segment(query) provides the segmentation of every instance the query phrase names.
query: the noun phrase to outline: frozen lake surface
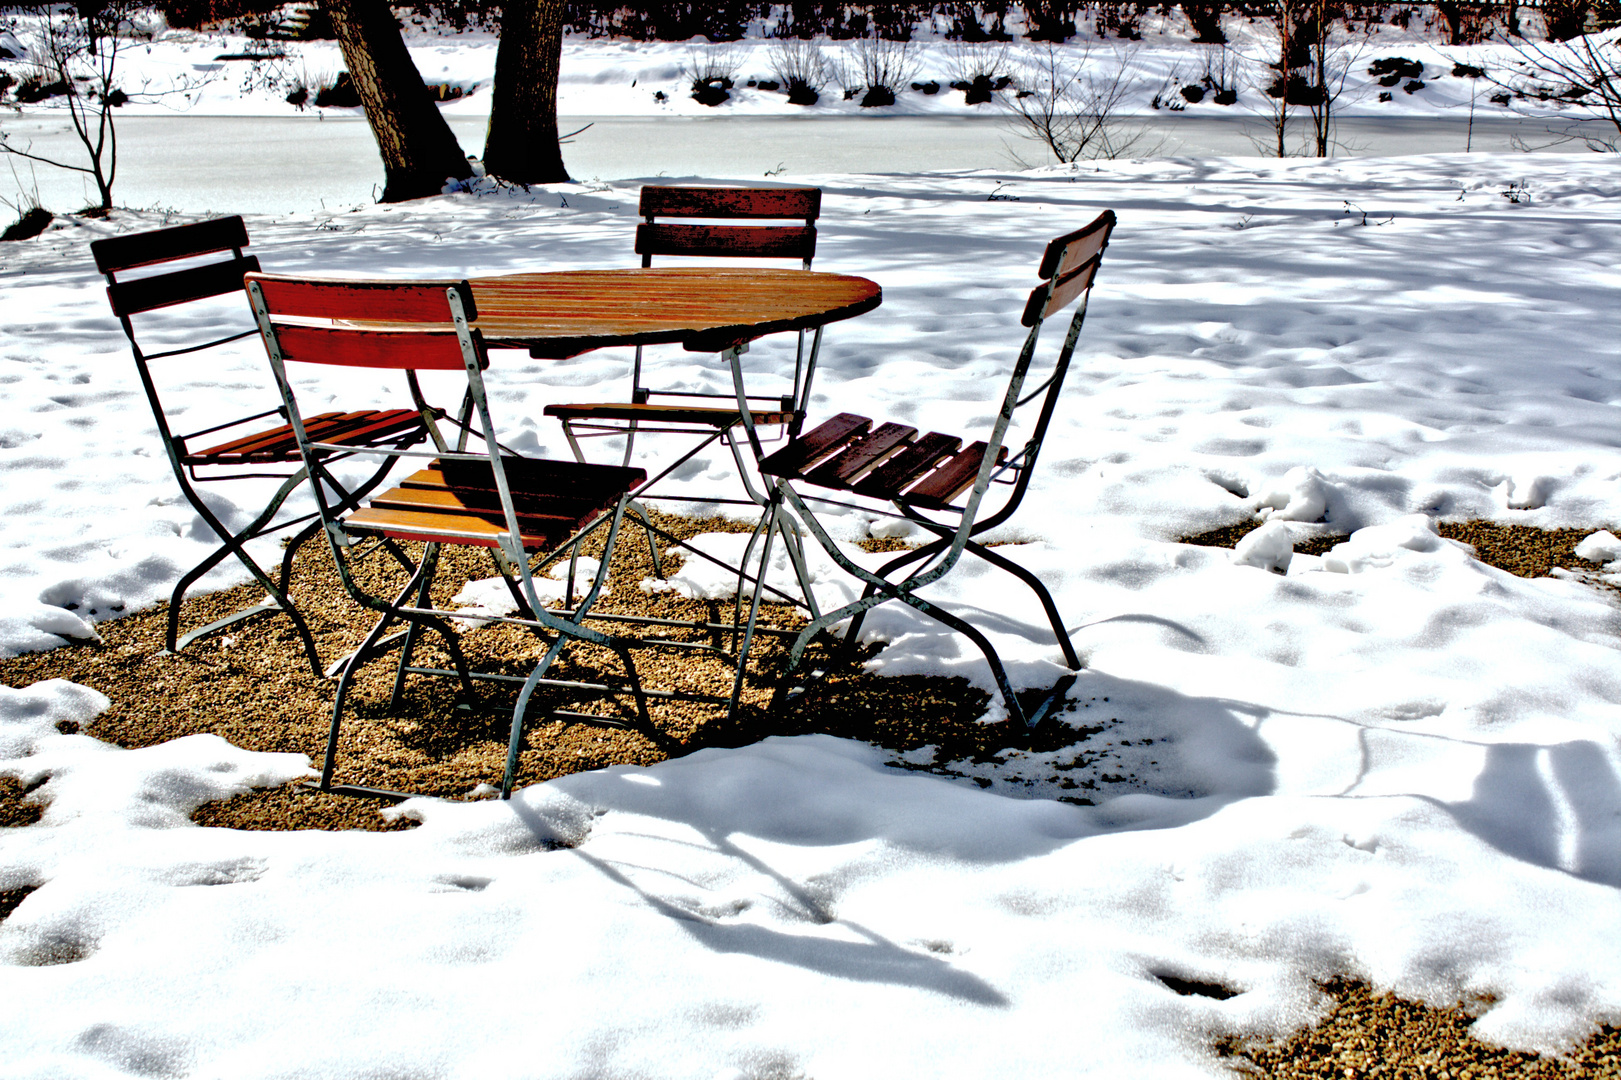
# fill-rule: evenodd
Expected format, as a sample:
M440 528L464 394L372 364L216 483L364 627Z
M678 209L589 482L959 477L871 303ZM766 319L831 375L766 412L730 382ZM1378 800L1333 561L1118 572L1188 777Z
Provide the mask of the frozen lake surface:
M614 180L665 175L750 178L838 173L905 173L1013 169L1046 163L1042 149L997 118L929 117L618 117L565 117L563 130L593 124L565 148L565 161L576 180ZM374 200L383 180L375 145L362 117L126 117L118 121L120 152L115 192L120 205L190 212L295 213L344 210ZM1338 120L1343 155L1380 157L1427 153L1509 151L1515 136L1538 147L1550 140L1547 120L1477 115L1471 135L1466 115L1454 117L1350 117ZM1250 116L1218 117L1158 114L1129 121L1145 129L1142 148L1148 157L1254 156L1270 136L1263 120ZM76 175L40 166L33 175L19 167L12 187L37 188L46 208L65 213L93 201L91 188ZM7 120L13 142L71 161L81 154L63 118L35 116ZM464 151L482 152L485 119L471 115L448 117ZM1547 149L1586 153L1580 143L1568 142Z

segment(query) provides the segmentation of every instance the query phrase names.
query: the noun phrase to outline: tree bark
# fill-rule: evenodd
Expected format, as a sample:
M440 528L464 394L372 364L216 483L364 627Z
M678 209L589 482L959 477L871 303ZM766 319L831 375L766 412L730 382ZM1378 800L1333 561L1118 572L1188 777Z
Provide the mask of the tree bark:
M344 61L356 88L381 155L386 177L380 202L397 202L439 194L448 180L461 180L472 176L472 170L452 131L438 110L406 48L398 24L384 0L322 0L336 31Z
M496 61L490 118L484 152L485 173L518 184L566 182L570 179L561 155L557 115L557 91L560 68L565 0L514 0L503 8L500 39Z

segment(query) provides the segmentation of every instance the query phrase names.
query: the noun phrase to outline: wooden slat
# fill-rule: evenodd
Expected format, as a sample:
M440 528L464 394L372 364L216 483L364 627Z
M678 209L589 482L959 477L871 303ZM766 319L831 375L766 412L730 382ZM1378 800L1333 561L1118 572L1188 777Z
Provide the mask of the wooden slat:
M635 250L638 254L702 257L735 257L812 259L815 253L816 229L810 226L742 226L645 223L636 228Z
M347 517L346 527L408 539L437 540L493 546L505 531L504 520L490 465L484 462L436 461L427 469L413 473L397 486L372 499L370 506ZM627 491L645 481L645 470L520 458L503 458L525 549L540 549L557 543L613 505Z
M108 286L109 303L116 315L125 316L242 290L244 274L260 270L258 260L251 255L240 258L115 283Z
M762 474L790 477L798 477L806 470L839 450L871 428L871 419L849 413L841 413L768 456L760 462L759 469Z
M937 432L931 432L906 447L853 486L855 493L881 499L895 499L909 485L933 468L943 459L956 452L961 445L961 438Z
M647 478L645 469L503 455L502 464L511 490L516 494L586 496L610 504L621 494L639 487ZM495 491L492 469L486 461L435 461L428 468L413 474L401 483L407 485L440 486L465 490Z
M232 462L253 461L285 461L298 459L299 454L293 430L289 423L245 435L183 456L186 464L210 464L228 460ZM330 411L306 419L307 429L345 415Z
M623 403L571 403L547 405L544 410L545 415L570 420L594 420L638 421L649 424L666 423L697 424L715 427L726 427L738 422L741 414L737 408L723 408ZM785 411L756 411L752 412L753 422L760 425L780 425L791 421L793 413Z
M982 441L971 444L946 461L941 467L928 475L902 497L902 501L926 508L940 509L950 504L953 499L972 486L976 478L988 444ZM1006 461L1007 449L1001 446L997 462Z
M644 217L666 216L720 218L798 218L810 221L819 217L821 191L817 188L750 188L684 187L649 185L641 189L640 214Z
M465 314L470 321L478 317L472 292L462 280L350 280L295 278L270 275L254 275L271 316L383 323L451 323L447 291L453 287L461 292Z
M371 410L334 416L313 427L306 423L306 435L314 442L355 446L371 446L405 432L424 427L421 414L414 410L398 409L385 411Z
M848 489L857 479L890 457L907 444L918 433L916 428L894 423L885 423L805 475L804 479L809 483L836 489Z
M98 271L104 274L115 273L154 264L246 247L249 243L242 217L233 216L192 224L97 240L90 245Z
M397 409L393 410L367 410L347 413L329 412L306 418L304 427L312 441L360 446L371 446L394 441L399 435L422 427L421 415L416 410ZM182 459L185 464L227 464L290 461L300 457L291 425L281 425L187 454Z
M1100 255L1105 247L1116 221L1113 210L1106 210L1090 223L1072 232L1056 238L1047 245L1038 272L1043 280L1068 274L1085 262Z
M370 499L370 507L425 513L473 516L500 525L506 521L496 493L446 488L422 488L398 486ZM514 508L524 533L550 535L560 528L571 529L605 508L599 500L571 499L556 497L521 497L514 495Z
M430 513L366 507L355 511L344 522L346 530L380 533L397 539L496 547L507 532L505 527L476 516ZM559 525L556 529L522 533L522 542L526 550L543 550L565 539L570 531Z
M455 331L389 331L282 324L275 329L277 342L286 361L354 367L423 370L466 370L460 343Z
M1032 326L1037 319L1045 319L1061 311L1090 288L1095 278L1099 262L1095 259L1067 277L1059 280L1053 288L1050 300L1047 299L1047 285L1038 286L1030 295L1021 321L1023 325Z

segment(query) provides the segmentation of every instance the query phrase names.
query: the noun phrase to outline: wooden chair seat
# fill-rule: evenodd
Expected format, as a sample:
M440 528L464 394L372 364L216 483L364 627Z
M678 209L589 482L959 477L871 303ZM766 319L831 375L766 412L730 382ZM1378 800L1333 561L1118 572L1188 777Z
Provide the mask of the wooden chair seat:
M410 409L392 409L323 413L306 419L306 429L312 441L367 446L421 428L423 419L418 411ZM273 428L239 437L203 450L182 454L182 463L190 466L268 464L300 461L300 456L294 432L289 423Z
M494 547L506 533L503 513L490 466L485 462L435 461L428 468L412 474L345 519L346 529L377 533L397 539L456 543ZM526 550L537 551L553 547L615 506L622 494L646 481L644 469L507 457L503 462Z
M765 458L759 468L764 474L929 509L944 509L974 483L988 446L983 440L963 448L961 438L931 431L919 439L917 429L889 422L873 429L871 419L850 413L841 413ZM1000 447L997 463L1007 460L1006 447Z
M574 422L594 420L634 421L649 425L670 423L728 428L740 421L740 410L736 408L642 404L616 402L555 404L546 406L543 414ZM755 425L781 425L789 422L794 414L786 410L765 411L750 410Z

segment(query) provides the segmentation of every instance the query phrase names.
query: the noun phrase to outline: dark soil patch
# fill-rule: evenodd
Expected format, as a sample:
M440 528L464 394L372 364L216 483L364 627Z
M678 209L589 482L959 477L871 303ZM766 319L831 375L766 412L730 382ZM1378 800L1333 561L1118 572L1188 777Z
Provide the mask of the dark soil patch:
M1366 983L1339 979L1323 987L1334 999L1334 1007L1321 1023L1278 1042L1256 1045L1228 1042L1218 1045L1240 1075L1272 1077L1281 1080L1345 1080L1349 1078L1384 1077L1399 1080L1450 1078L1457 1080L1545 1080L1621 1076L1621 1030L1607 1025L1565 1057L1554 1058L1492 1046L1473 1037L1469 1027L1491 1002L1463 1003L1443 1009L1374 992Z
M1178 538L1178 542L1201 546L1232 548L1246 535L1261 525L1261 521L1248 521ZM1336 544L1349 539L1346 534L1312 536L1296 542L1293 548L1297 553L1319 555L1327 553Z
M1573 570L1593 570L1597 565L1575 556L1574 549L1586 537L1605 527L1545 530L1526 526L1506 525L1485 521L1449 522L1437 522L1437 531L1444 537L1471 545L1480 560L1521 577L1532 578L1546 576L1555 567Z
M27 896L36 890L37 886L0 890L0 922L5 921Z
M43 805L24 801L30 789L26 789L13 777L0 777L0 827L20 827L35 824L43 814Z
M1544 529L1528 526L1476 520L1462 522L1440 521L1435 524L1439 536L1471 545L1480 561L1521 577L1532 578L1546 576L1555 567L1578 571L1593 571L1598 565L1576 557L1573 550L1584 539L1605 526L1590 528ZM1260 526L1261 521L1249 521L1179 538L1178 542L1204 546L1231 548L1244 536ZM1348 538L1345 534L1311 536L1295 544L1296 553L1323 555Z

